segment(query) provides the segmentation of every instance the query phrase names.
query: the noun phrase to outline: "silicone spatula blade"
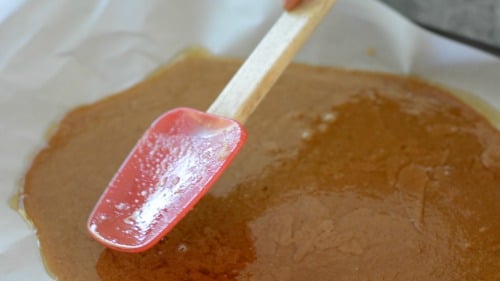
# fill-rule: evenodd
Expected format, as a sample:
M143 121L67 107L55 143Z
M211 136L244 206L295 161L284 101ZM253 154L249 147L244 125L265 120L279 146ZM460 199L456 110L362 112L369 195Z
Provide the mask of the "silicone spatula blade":
M88 222L90 232L98 241L110 248L131 252L142 251L153 245L181 219L207 191L234 157L246 139L246 133L243 127L234 120L187 108L179 108L168 112L157 119L138 142L113 178L97 204Z

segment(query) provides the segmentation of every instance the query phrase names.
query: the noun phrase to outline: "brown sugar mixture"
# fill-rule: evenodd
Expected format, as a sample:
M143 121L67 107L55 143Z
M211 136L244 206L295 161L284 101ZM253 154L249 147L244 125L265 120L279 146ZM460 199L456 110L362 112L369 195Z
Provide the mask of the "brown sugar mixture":
M94 104L76 109L67 115L45 149L39 153L26 176L23 194L25 210L37 229L42 253L49 271L61 281L91 280L255 280L268 281L309 280L490 280L500 280L500 133L483 118L443 90L412 78L298 65L291 66L247 123L249 138L243 150L213 189L179 225L152 249L140 254L127 254L104 249L87 235L86 220L101 193L129 151L155 117L174 107L185 106L205 110L240 65L238 61L198 57L183 59L129 90Z

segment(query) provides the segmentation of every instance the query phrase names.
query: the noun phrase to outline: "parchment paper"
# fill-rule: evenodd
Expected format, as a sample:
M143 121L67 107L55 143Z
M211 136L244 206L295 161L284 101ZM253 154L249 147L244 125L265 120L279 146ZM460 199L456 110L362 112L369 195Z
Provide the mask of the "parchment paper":
M42 1L0 0L0 273L0 281L51 280L44 268L40 258L34 231L17 213L8 207L8 200L14 193L35 152L43 146L47 129L70 109L80 104L94 101L108 94L122 90L136 83L185 48L193 45L204 46L214 54L246 57L281 12L279 0L202 0L98 1L46 0ZM335 7L297 57L297 61L318 64L417 75L442 84L476 94L497 109L500 109L500 61L494 57L422 31L381 3L370 0L339 0Z

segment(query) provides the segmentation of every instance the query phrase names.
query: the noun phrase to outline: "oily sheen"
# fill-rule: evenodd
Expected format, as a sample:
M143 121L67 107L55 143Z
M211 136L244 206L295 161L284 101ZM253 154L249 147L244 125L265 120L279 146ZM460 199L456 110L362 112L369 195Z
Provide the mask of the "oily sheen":
M240 61L196 56L182 59L159 71L138 85L101 101L75 109L66 115L44 149L38 153L26 175L21 198L27 215L36 227L45 264L52 275L61 281L164 280L249 280L272 281L331 280L425 280L429 281L474 280L500 280L500 133L484 118L443 89L410 77L292 64L245 125L248 130L248 142L230 167L209 193L159 244L144 253L134 254L117 252L104 248L88 236L85 223L98 198L134 144L153 120L167 110L181 106L205 110L239 67Z

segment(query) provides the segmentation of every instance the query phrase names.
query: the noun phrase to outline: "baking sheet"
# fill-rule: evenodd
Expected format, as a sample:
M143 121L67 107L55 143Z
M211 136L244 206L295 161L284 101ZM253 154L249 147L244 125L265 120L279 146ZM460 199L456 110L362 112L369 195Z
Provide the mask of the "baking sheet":
M136 83L184 49L191 46L203 46L216 55L247 56L281 12L279 1L261 0L246 1L240 0L98 1L45 0L41 1L15 0L0 0L0 105L0 281L51 280L42 264L33 230L8 204L35 152L43 146L47 129L61 118L66 111L80 104L94 101L108 94L122 90ZM475 94L498 111L500 107L500 61L492 56L423 31L381 3L370 0L340 0L295 60L307 63L417 75L435 82Z

